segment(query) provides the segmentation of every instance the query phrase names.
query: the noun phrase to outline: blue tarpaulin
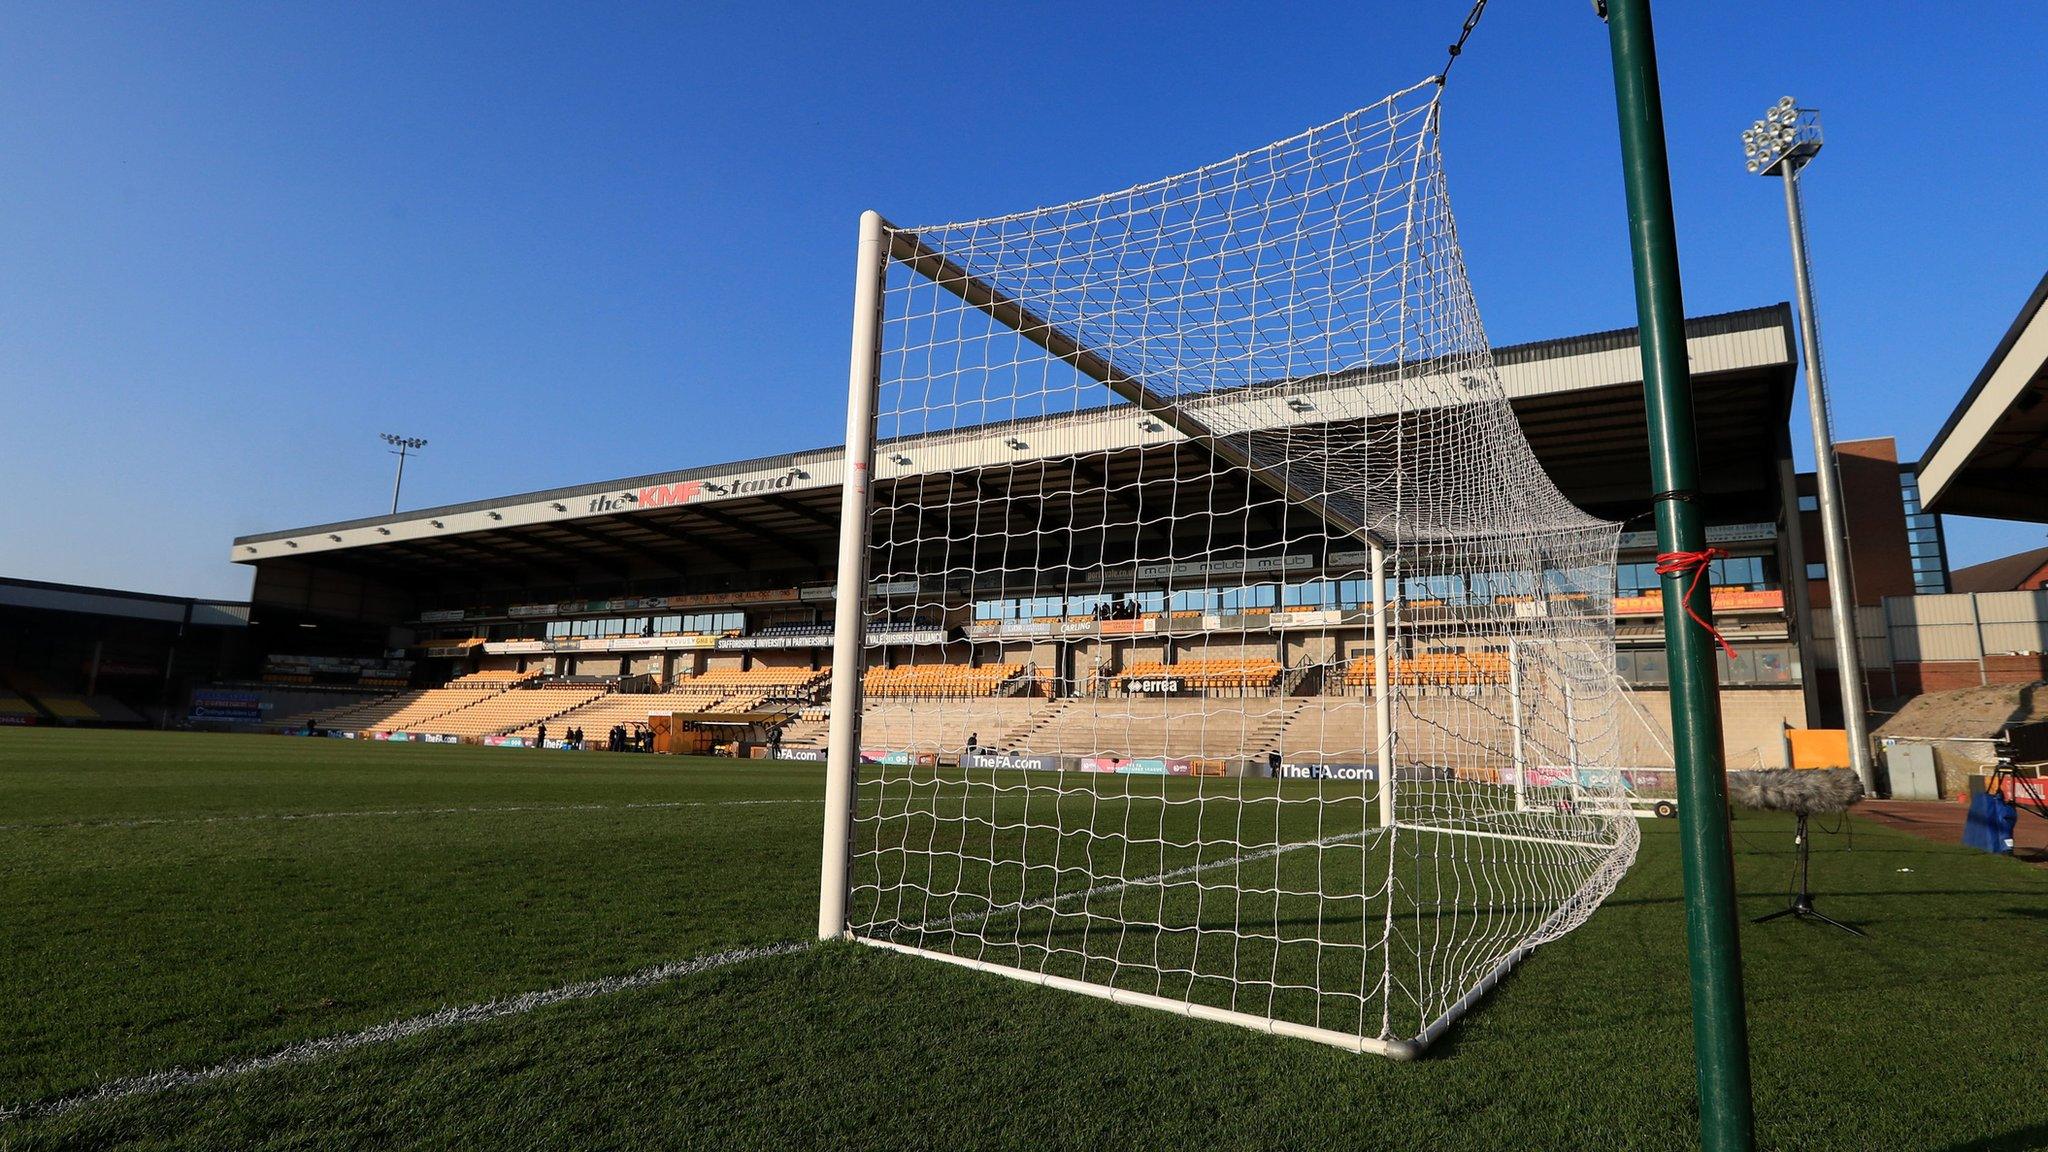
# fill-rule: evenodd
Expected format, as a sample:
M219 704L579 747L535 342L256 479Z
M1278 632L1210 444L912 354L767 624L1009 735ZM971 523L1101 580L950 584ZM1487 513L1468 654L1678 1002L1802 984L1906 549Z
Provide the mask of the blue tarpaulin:
M2011 854L2018 812L2015 805L1999 794L1981 791L1971 799L1962 840L1963 845L1998 854Z

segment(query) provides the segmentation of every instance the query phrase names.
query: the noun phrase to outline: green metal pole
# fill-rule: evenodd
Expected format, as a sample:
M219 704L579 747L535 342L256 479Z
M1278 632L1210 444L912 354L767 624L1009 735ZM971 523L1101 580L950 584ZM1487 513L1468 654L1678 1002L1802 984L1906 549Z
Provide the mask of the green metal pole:
M1711 639L1692 615L1711 618L1710 582L1672 573L1663 578L1664 623L1668 649L1702 1148L1717 1152L1747 1152L1754 1147L1752 1101L1716 670ZM1605 4L1616 88L1642 353L1657 534L1661 552L1695 552L1706 546L1700 514L1692 499L1697 487L1697 454L1675 231L1649 0L1608 0Z

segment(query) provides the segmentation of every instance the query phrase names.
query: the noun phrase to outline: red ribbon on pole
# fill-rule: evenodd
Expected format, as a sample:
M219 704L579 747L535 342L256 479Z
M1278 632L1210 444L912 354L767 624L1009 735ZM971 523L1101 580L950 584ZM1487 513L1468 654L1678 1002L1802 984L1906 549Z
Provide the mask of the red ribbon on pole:
M1713 560L1727 557L1728 553L1721 548L1709 547L1699 551L1659 553L1656 557L1656 572L1659 576L1692 574L1682 594L1684 606L1688 615L1708 632L1731 661L1736 658L1735 650L1714 626L1710 619L1702 618L1693 607L1693 594L1700 580L1706 575Z

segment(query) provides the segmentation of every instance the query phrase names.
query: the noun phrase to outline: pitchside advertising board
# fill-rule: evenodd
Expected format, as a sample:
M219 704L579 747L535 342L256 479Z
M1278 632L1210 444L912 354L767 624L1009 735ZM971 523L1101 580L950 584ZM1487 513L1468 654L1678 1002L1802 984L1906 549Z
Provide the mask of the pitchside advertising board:
M1161 776L1223 776L1229 773L1228 761L1211 758L1154 757L1130 758L1104 756L1081 758L1078 762L1079 771L1123 775Z
M878 749L861 749L861 758L864 763L887 765L913 765L925 767L937 767L937 756L933 753L914 753L906 751L894 751Z
M1282 763L1277 772L1280 779L1357 781L1372 781L1378 779L1375 768L1362 764L1336 763Z
M1574 787L1589 791L1606 791L1614 789L1618 784L1638 791L1672 787L1675 781L1675 770L1651 768L1624 769L1612 768L1575 768L1556 766L1531 766L1527 786L1533 788ZM1501 770L1500 777L1503 782L1512 783L1515 773L1513 767Z
M211 689L198 689L193 692L189 713L190 721L201 722L257 723L262 720L265 705L260 695L254 692Z
M1030 769L1050 771L1062 770L1062 757L1037 755L968 753L961 756L960 763L962 768L1010 769Z

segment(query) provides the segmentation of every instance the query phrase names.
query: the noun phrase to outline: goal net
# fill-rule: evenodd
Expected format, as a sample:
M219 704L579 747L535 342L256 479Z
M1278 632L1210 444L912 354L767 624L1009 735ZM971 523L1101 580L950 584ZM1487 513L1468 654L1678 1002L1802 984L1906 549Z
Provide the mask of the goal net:
M1438 85L1430 81L1317 129L1200 169L1104 196L990 219L908 229L866 217L856 331L834 689L822 932L1067 989L1400 1057L1430 1042L1528 950L1581 924L1631 863L1638 839L1613 762L1625 705L1615 673L1611 604L1617 525L1587 516L1557 491L1526 443L1493 364L1457 244L1438 147Z

